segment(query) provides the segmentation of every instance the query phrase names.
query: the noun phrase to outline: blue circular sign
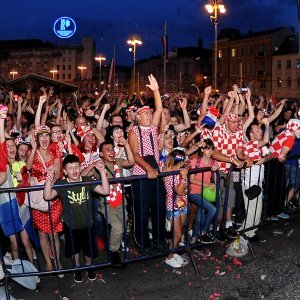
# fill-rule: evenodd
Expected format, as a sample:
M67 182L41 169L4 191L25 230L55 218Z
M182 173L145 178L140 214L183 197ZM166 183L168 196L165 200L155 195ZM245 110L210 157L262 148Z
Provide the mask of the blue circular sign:
M72 18L68 17L59 17L55 22L53 28L55 34L60 38L70 38L75 33L76 29L76 24L74 20Z

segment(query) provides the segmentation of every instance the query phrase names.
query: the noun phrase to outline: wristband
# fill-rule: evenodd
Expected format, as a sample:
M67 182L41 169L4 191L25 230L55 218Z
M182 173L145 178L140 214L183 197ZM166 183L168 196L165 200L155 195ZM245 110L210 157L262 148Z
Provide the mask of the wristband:
M46 179L46 181L51 181L51 183L54 179L54 174L47 174Z

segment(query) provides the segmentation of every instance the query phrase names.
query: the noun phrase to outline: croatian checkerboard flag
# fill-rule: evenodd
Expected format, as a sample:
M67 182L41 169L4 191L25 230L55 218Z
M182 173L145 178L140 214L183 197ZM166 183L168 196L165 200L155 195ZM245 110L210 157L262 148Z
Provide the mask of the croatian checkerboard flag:
M213 128L215 125L217 120L220 116L218 109L212 106L209 106L207 110L206 115L201 122L202 126L204 124L209 128ZM198 114L200 114L200 111L201 107L200 106L197 112L199 112Z

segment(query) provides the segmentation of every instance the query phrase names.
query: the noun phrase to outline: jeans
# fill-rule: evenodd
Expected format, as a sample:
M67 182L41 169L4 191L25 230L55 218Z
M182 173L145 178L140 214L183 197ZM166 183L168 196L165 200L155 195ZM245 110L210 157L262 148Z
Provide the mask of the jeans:
M192 237L197 237L201 231L207 232L210 225L214 217L216 212L216 208L213 204L202 198L202 195L198 194L190 194L190 197L191 201L197 205L197 211L194 224L193 233Z

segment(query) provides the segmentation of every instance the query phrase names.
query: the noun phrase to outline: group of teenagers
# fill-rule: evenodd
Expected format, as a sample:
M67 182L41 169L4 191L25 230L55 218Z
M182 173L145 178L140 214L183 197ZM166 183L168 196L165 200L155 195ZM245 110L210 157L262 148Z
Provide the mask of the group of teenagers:
M246 192L253 184L262 187L264 179L264 163L275 158L283 164L300 135L300 121L297 114L279 124L281 130L270 142L270 123L277 121L286 107L286 101L282 100L277 106L262 97L257 99L252 96L250 88L243 94L236 84L228 94L213 95L211 87L205 88L201 101L187 99L175 94L161 97L158 84L154 76L150 74L148 88L153 94L153 98L108 99L105 90L96 100L83 95L77 103L57 98L52 88L41 88L37 106L33 109L33 96L30 90L21 97L10 92L9 96L0 107L0 180L0 222L2 230L1 236L9 237L12 259L19 258L21 243L29 261L33 262L34 253L31 230L37 231L39 246L45 261L44 270L61 269L59 234L64 233L66 257L70 257L75 267L81 266L80 252L84 252L84 265L91 265L97 254L96 239L104 236L103 223L108 224L109 231L106 236L110 260L113 266L122 267L120 252L125 237L127 224L133 223L132 233L136 247L145 255L150 254L152 250L168 252L165 263L178 269L187 263L183 257L171 251L181 243L185 225L190 235L190 243L201 242L205 244L212 243L211 225L214 220L220 220L224 201L220 198L219 207L204 197L204 188L216 190L216 170L225 179L232 165L241 171L231 172L233 179L226 185L220 185L220 191L228 187L231 191L226 212L226 233L229 238L236 238L232 214L235 203L234 177L238 177L247 213L241 228L249 228L259 224L262 208L262 193L256 196L256 201L250 201ZM49 203L47 211L31 208L29 197L25 202L22 193L5 192L5 188L20 187L32 184L34 178L36 183L44 184L43 199ZM82 272L78 269L74 274L74 281L83 282ZM87 274L89 280L96 280L96 274L90 269ZM166 222L172 225L172 234L166 235ZM255 229L246 232L249 238L256 239ZM204 172L188 172L196 168L206 168ZM109 183L110 178L121 178ZM34 228L27 229L26 225L31 224ZM51 252L55 257L53 265ZM294 183L294 193L298 183Z

